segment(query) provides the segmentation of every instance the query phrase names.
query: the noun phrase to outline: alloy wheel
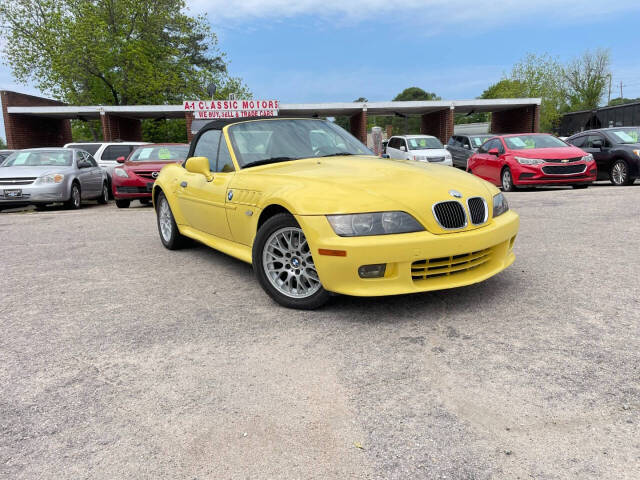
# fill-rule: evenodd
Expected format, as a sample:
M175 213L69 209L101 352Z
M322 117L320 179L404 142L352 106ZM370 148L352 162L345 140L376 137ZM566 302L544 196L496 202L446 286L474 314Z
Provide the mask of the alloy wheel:
M310 249L305 236L301 229L296 227L285 227L274 232L267 240L264 246L262 258L262 267L270 284L281 293L291 298L306 298L312 296L322 287L313 261Z
M507 169L505 169L502 176L502 185L504 190L507 191L511 190L512 183L510 171Z
M612 171L612 175L613 183L617 185L622 185L626 183L627 179L627 170L625 162L618 161L613 167Z
M159 217L160 231L164 241L169 242L171 238L173 225L172 218L172 214L166 198L162 197L159 209Z

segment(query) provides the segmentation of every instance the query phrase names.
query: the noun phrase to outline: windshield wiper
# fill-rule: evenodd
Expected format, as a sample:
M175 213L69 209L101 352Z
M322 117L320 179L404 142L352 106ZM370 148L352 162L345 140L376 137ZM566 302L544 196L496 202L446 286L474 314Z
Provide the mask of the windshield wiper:
M334 156L346 156L355 155L355 154L348 152L336 152L338 153L326 154L328 155L323 155L317 158L331 157Z
M242 166L242 168L246 168L251 167L268 164L288 161L300 159L297 157L290 157L282 156L280 157L273 157L250 162Z

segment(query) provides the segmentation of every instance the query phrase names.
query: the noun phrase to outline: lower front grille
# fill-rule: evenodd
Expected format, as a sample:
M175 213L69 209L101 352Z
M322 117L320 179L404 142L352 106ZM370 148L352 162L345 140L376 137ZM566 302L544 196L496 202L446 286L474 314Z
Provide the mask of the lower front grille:
M567 175L583 173L587 170L587 164L573 164L571 165L551 165L543 166L542 169L543 173L547 175Z
M415 281L453 275L466 272L477 268L491 260L492 248L488 248L483 250L447 257L443 257L416 261L412 263L411 268L412 279Z
M445 202L440 202L433 205L433 213L435 218L441 227L448 230L464 228L467 224L466 216L464 208L460 202L456 201L443 201Z
M31 184L35 181L37 177L17 177L13 178L4 178L0 179L0 185L6 186L21 185L26 185Z
M148 193L151 191L146 187L138 187L122 186L118 186L117 188L117 192L120 193Z
M428 161L431 162L441 162L445 160L445 157L427 157Z

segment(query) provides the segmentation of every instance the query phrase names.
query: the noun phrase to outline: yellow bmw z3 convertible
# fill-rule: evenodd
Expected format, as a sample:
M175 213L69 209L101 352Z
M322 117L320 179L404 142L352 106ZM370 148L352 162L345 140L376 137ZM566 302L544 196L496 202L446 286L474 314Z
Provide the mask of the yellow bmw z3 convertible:
M272 298L286 307L309 309L320 307L334 293L361 296L382 296L451 288L479 282L507 268L514 260L513 248L520 217L510 209L501 191L484 180L448 166L404 160L378 158L353 136L326 119L224 119L207 124L194 138L185 164L166 165L153 185L153 198L161 242L169 249L180 248L188 237L253 265L259 283Z

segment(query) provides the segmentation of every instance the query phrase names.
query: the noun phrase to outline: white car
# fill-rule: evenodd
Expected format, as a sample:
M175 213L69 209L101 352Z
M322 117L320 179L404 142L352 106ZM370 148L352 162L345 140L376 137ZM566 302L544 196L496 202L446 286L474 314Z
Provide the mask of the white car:
M66 148L74 148L83 150L92 155L102 169L106 171L109 184L109 192L111 192L111 180L114 168L118 165L117 159L124 156L125 160L131 152L140 145L144 145L149 142L140 142L127 141L123 142L83 142L69 143L63 146Z
M438 163L444 165L452 166L452 158L451 153L446 150L440 141L435 136L421 135L407 135L403 136L394 136L389 139L386 148L386 153L390 158L399 159L405 159L426 162Z

